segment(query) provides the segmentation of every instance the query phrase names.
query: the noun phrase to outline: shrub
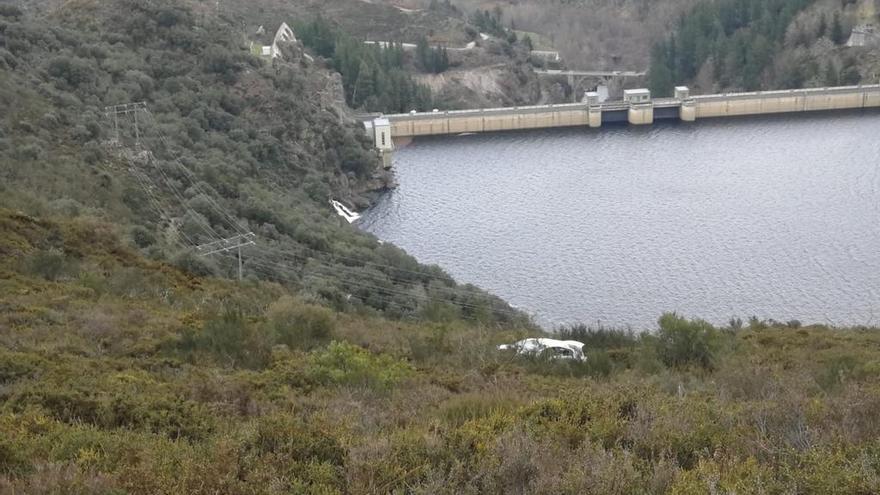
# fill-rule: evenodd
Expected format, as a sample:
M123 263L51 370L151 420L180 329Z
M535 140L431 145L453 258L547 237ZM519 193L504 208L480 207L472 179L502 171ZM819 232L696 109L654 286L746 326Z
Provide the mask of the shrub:
M11 352L4 350L0 350L0 386L31 375L40 367L40 361L32 355Z
M75 272L75 263L69 260L65 254L61 251L55 248L44 251L40 251L31 256L27 263L28 271L32 274L50 281L56 281Z
M136 246L140 248L146 248L156 243L156 239L152 232L146 228L141 226L132 227L131 236Z
M94 80L95 68L90 65L88 61L77 57L63 56L56 56L50 60L47 66L47 71L50 76L66 81L70 85L75 87Z
M271 329L274 333L277 343L284 344L293 349L301 349L308 350L328 342L335 325L332 313L328 309L317 306L300 303L286 295L268 307L267 315Z
M627 347L633 347L639 342L639 336L630 329L622 329L606 328L601 326L597 328L592 328L582 324L578 324L567 327L560 328L557 333L557 338L565 340L575 340L585 343L585 349L603 349Z
M22 11L19 7L12 5L0 5L0 16L10 18L16 19L22 16Z
M298 418L277 414L260 418L257 424L256 436L253 442L253 448L261 454L274 454L288 460L320 462L325 462L339 467L345 463L346 451L337 438L316 425L308 425Z
M316 351L311 357L310 367L308 371L312 379L318 383L360 386L377 389L387 389L411 373L411 368L405 363L386 355L373 355L363 348L343 342L333 341L326 350Z
M691 366L698 366L704 369L710 369L714 367L718 344L718 331L706 321L697 319L689 321L673 313L666 313L660 317L659 322L660 330L657 337L658 354L665 365L669 367L684 368Z
M229 309L219 316L208 321L200 334L186 336L181 343L182 350L202 350L214 355L218 360L232 366L241 366L249 368L261 368L268 364L271 352L272 340L266 332L247 321L241 311Z
M184 251L175 257L173 261L175 266L191 274L198 276L213 276L217 274L218 270L215 264L208 258L196 255L189 251Z
M29 467L29 463L21 448L13 443L10 439L0 438L0 474L10 475L19 473L25 471ZM0 484L1 489L3 484Z

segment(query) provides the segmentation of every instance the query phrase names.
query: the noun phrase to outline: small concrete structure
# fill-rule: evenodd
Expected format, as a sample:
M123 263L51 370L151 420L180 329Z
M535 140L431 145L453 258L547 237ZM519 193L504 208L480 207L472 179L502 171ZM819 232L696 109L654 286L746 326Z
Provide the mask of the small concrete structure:
M623 98L624 102L634 104L645 103L650 102L651 98L650 90L642 88L640 89L634 89L624 90L624 94Z
M588 107L588 127L595 128L601 127L602 119L602 112L599 106L600 102L600 96L598 92L586 92L583 101Z
M374 119L372 123L372 127L376 148L382 151L389 151L393 150L393 146L391 126L389 119L381 117L380 118Z
M531 50L530 55L534 56L537 58L543 59L548 61L557 62L561 61L561 57L558 51L540 50Z
M652 124L654 120L654 110L650 90L642 88L636 89L624 90L624 102L629 103L628 116L629 123L635 125L643 125Z
M854 27L846 44L847 47L860 47L877 44L880 44L880 33L878 33L877 28L872 24L863 24Z
M681 100L685 100L689 98L689 88L686 86L676 86L674 89L674 98Z
M696 120L696 103L692 100L685 100L681 103L679 115L681 120L685 122L692 122Z
M689 89L687 86L677 86L674 90L674 98L680 101L681 105L679 111L679 118L683 121L688 122L692 122L696 120L696 105L693 99L690 98Z

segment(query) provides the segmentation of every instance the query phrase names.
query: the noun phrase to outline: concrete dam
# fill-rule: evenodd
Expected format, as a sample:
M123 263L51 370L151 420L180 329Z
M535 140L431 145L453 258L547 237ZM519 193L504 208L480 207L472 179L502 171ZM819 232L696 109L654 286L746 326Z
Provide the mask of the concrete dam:
M380 116L364 122L367 131L375 140L376 147L383 151L393 151L395 139L425 136L579 126L598 128L604 123L625 122L634 125L647 125L661 119L677 119L690 122L698 119L755 115L868 108L880 108L880 84L868 85L691 96L687 87L676 87L674 97L652 99L648 89L625 90L623 100L599 102L597 93L587 93L583 103L527 106L448 111L418 112Z

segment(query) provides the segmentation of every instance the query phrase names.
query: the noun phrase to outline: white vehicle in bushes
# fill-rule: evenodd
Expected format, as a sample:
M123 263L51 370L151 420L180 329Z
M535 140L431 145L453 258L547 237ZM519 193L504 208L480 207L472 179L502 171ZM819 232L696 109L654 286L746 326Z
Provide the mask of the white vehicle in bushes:
M542 356L554 359L576 360L583 361L587 359L583 351L584 343L578 341L568 340L558 340L546 338L529 338L510 344L505 344L497 346L499 350L514 350L518 355L531 356Z

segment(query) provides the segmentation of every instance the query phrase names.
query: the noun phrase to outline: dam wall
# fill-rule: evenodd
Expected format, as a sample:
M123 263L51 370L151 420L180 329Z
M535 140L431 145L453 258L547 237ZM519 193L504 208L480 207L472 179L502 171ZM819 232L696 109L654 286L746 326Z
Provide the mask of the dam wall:
M870 86L859 86L745 93L736 93L716 95L694 96L695 112L695 119L706 118L786 113L880 107L880 84Z
M569 105L548 105L521 107L454 111L393 115L387 117L390 122L392 136L421 136L499 131L525 129L579 126L590 126L590 109L583 104L571 104Z
M628 122L633 125L649 125L658 119L678 119L689 122L701 119L770 114L869 108L880 108L880 85L856 86L690 96L687 87L677 86L674 98L651 99L648 90L629 90L630 96L621 101L608 101L600 103L594 99L581 103L447 111L419 112L382 116L365 122L366 130L373 135L378 149L387 151L393 149L393 139L427 136L547 128L586 126L595 128L609 122Z

